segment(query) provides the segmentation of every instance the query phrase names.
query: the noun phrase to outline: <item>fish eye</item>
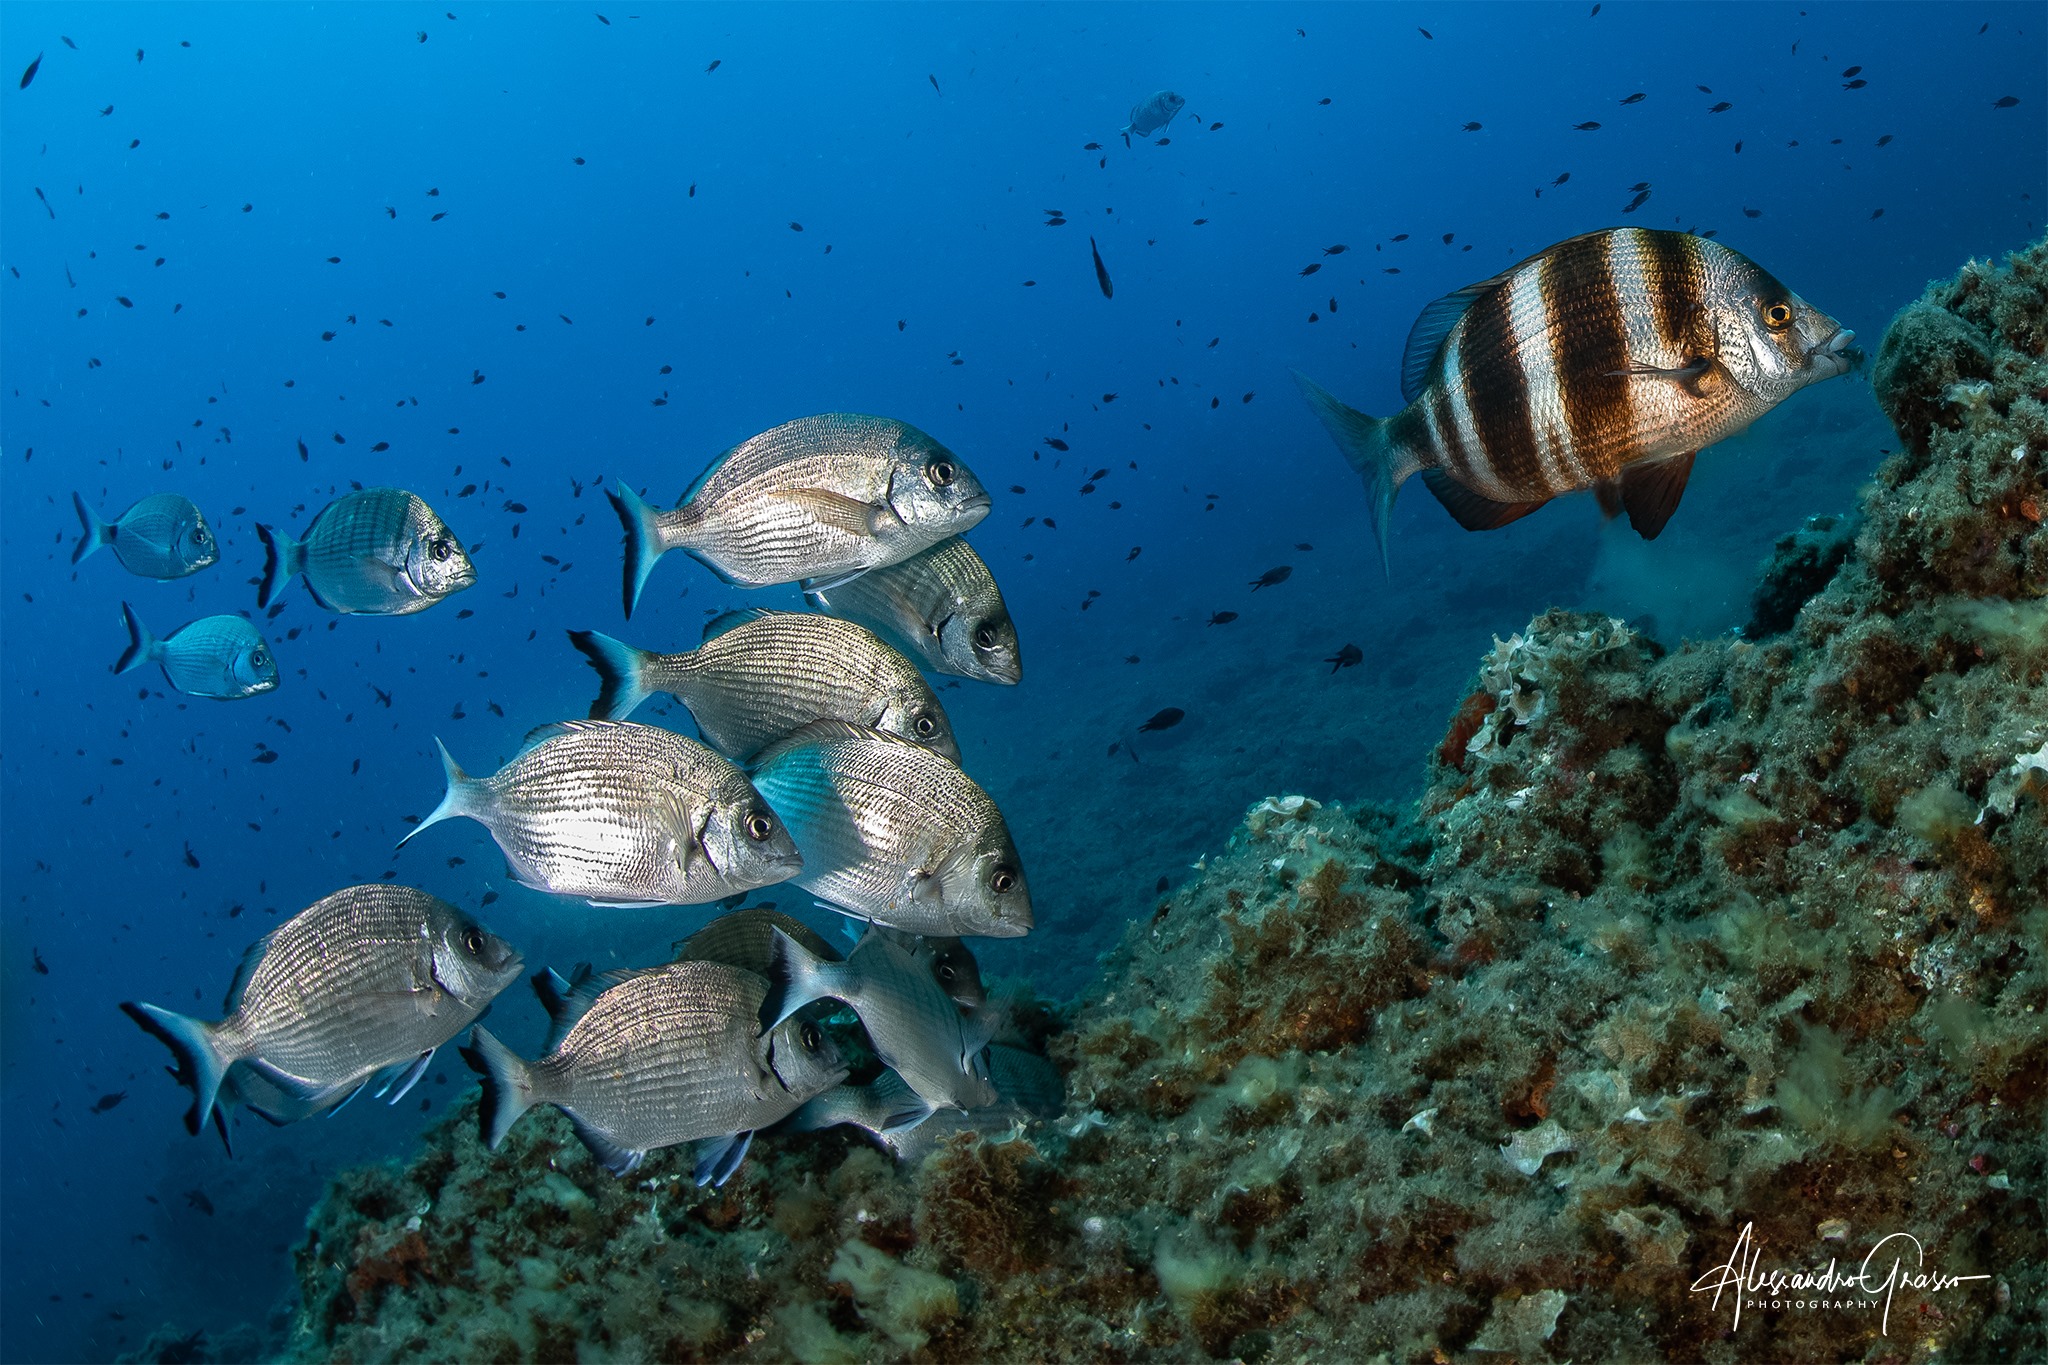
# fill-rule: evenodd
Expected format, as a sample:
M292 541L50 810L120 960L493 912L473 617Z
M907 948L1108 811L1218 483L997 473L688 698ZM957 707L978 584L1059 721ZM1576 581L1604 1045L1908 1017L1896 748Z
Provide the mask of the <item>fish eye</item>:
M976 646L985 650L994 648L996 641L996 632L993 626L984 623L974 633L973 639Z
M465 934L463 941L464 948L472 955L480 956L484 947L484 941L481 932L472 926Z
M266 651L259 648L251 653L251 663L258 668L266 667L269 663L269 657Z
M760 812L755 812L748 817L745 823L745 831L750 840L758 843L767 840L774 831L774 822L766 815Z
M205 545L210 537L207 528L203 526L197 526L193 529L191 538L196 545Z
M991 888L998 894L1007 893L1017 885L1017 877L1015 871L1007 866L998 866L993 872L990 882Z
M449 540L444 537L433 539L430 545L430 552L435 561L446 562L452 554L452 546Z
M957 975L956 969L949 963L941 963L936 966L935 973L941 981L950 984L954 981Z
M1793 317L1793 311L1787 303L1781 301L1768 305L1763 311L1763 318L1767 326L1773 330L1783 330L1791 324Z
M817 1026L813 1023L805 1022L800 1031L800 1040L803 1047L807 1052L816 1052L822 1040Z
M928 714L919 714L913 723L913 728L917 736L921 738L930 738L937 730L936 721Z
M957 475L956 467L951 461L940 459L931 462L928 466L928 474L932 483L938 487L950 486L955 480Z

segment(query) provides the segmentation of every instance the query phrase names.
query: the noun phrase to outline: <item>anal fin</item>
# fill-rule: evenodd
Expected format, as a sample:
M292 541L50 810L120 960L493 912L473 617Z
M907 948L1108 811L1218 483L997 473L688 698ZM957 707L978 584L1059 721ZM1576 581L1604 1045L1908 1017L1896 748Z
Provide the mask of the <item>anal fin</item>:
M1549 499L1521 502L1500 502L1485 498L1467 488L1442 470L1430 468L1421 471L1421 477L1429 490L1461 526L1468 530L1487 530L1496 529L1530 514L1545 504Z
M1697 451L1689 451L1669 458L1628 466L1619 476L1622 502L1627 511L1631 525L1645 540L1653 540L1661 533L1679 503L1687 483Z

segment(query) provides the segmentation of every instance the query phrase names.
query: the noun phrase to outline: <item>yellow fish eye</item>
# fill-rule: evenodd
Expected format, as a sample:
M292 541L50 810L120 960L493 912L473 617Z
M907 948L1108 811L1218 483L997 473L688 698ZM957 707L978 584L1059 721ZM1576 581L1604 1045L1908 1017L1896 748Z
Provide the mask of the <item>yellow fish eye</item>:
M1789 326L1793 319L1793 311L1788 303L1779 302L1768 305L1762 313L1767 326L1774 330L1782 330Z

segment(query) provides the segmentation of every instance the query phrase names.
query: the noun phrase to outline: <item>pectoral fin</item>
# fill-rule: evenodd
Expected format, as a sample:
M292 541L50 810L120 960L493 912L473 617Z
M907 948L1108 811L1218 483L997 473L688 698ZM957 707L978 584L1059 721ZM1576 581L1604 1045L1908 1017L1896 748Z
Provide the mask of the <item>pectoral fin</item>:
M1713 365L1715 359L1711 356L1698 356L1685 365L1677 368L1636 367L1608 372L1609 376L1627 375L1668 378L1674 380L1686 380L1695 379L1705 374Z
M708 1140L698 1144L693 1172L696 1184L700 1187L707 1185L722 1186L735 1171L746 1153L753 1137L753 1130L748 1130Z
M1622 490L1619 479L1602 479L1592 486L1604 520L1610 520L1620 515L1624 510Z
M874 536L878 518L884 510L868 503L823 489L791 489L772 495L780 500L798 507L819 522L859 538L866 539Z
M409 1063L403 1063L387 1068L380 1074L381 1084L375 1093L378 1098L385 1098L388 1094L388 1103L394 1105L406 1095L424 1073L435 1054L435 1049L428 1049Z
M867 570L863 568L825 580L804 580L802 586L803 590L807 597L832 591L849 583L865 574Z

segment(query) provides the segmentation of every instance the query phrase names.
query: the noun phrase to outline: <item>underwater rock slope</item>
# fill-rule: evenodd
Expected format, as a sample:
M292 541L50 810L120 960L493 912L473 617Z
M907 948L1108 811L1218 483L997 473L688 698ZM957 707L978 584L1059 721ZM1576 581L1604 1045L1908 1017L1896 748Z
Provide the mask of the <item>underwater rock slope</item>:
M1875 392L1902 436L1853 518L1818 521L1781 544L1746 638L1690 643L1670 654L1617 620L1551 611L1493 650L1452 719L1418 810L1346 809L1296 797L1262 802L1199 875L1132 930L1051 1046L1068 1070L1069 1116L1018 1134L955 1136L913 1168L836 1133L776 1141L723 1190L695 1190L685 1156L660 1153L630 1182L603 1173L552 1115L485 1153L466 1105L410 1167L351 1172L312 1217L293 1350L315 1359L1427 1359L1468 1351L1499 1359L2037 1359L2048 1353L2048 1149L2040 1142L2048 1078L2048 530L2048 243L1937 285L1896 319L1874 369ZM1910 1232L1944 1274L1988 1276L1877 1308L1732 1311L1691 1287L1725 1263L1749 1223L1765 1269L1857 1264L1880 1237Z

